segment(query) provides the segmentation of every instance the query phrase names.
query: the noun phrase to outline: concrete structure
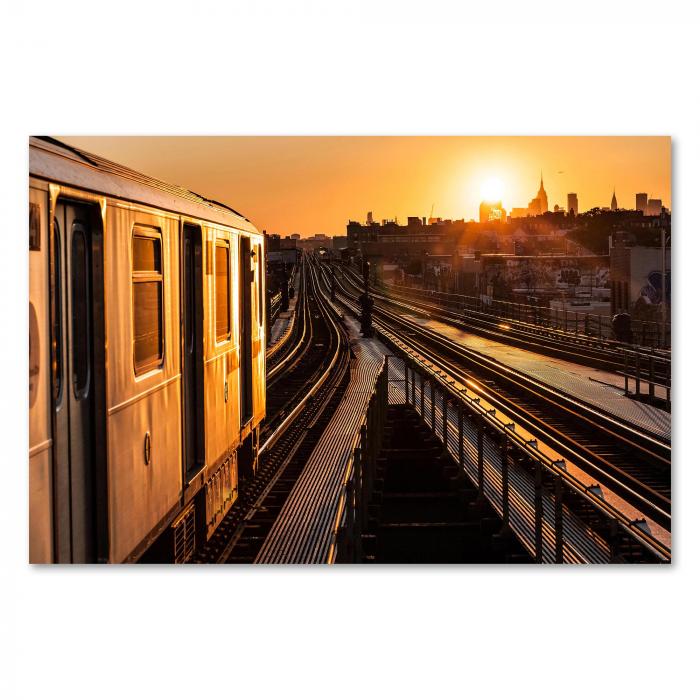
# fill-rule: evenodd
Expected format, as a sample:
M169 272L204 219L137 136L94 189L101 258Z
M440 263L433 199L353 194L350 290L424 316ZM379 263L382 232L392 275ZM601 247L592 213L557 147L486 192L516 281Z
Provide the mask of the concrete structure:
M610 210L615 211L619 208L618 207L616 196L615 189L614 189L612 197L611 202Z
M635 245L630 236L620 232L611 237L610 259L611 313L628 312L636 319L655 321L661 321L663 315L661 306L663 294L662 285L662 252L660 241L658 246L643 246ZM667 251L666 260L666 317L670 319L671 289L671 254Z
M576 193L568 193L567 196L567 213L573 213L574 216L578 215L578 198Z

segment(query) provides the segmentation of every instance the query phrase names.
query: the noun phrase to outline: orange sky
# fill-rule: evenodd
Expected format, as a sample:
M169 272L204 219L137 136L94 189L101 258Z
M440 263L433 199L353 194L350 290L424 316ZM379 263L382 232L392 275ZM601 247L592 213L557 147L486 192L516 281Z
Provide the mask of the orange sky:
M375 220L398 217L403 224L407 216L428 216L434 204L434 217L477 219L484 183L495 177L502 183L504 207L509 211L515 206L526 206L538 189L541 168L551 210L555 204L565 206L567 192L578 192L580 212L596 206L608 206L615 186L619 208L634 208L635 192L643 191L671 206L671 139L667 137L214 137L73 136L57 138L160 179L184 186L205 196L225 202L248 217L261 230L284 235L296 232L306 236L321 232L343 236L348 219L363 221L371 209Z

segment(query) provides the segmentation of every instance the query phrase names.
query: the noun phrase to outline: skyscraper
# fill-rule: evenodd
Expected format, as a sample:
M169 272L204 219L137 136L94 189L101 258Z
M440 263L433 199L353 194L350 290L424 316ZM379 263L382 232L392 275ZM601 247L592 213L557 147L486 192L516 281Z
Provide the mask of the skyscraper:
M543 185L543 176L541 170L541 181L539 190L536 197L540 202L540 208L542 213L548 211L548 200L546 192Z
M482 201L479 208L479 219L481 223L484 223L492 221L500 221L505 222L507 217L506 212L502 205L502 201L492 202Z
M574 216L578 214L578 199L576 193L569 193L567 196L567 212L573 212Z
M637 193L636 196L636 207L635 205L636 210L646 213L648 200L648 193Z
M616 198L615 189L614 189L611 202L610 209L614 211L618 209L617 201Z
M534 198L530 202L528 206L528 216L536 216L545 212L548 211L548 200L546 192L544 189L542 173L541 171L541 181L539 190Z

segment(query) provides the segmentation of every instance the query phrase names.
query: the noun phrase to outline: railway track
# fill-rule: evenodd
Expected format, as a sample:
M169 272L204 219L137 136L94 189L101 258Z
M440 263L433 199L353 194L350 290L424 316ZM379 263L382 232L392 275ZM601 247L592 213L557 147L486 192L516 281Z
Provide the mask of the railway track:
M298 351L304 340L304 334L308 327L308 318L304 313L305 287L305 267L299 274L299 295L294 312L292 322L275 345L267 351L266 361L267 369L267 384L274 380L275 376L281 374L284 367L298 355Z
M302 282L297 313L301 327L296 342L290 343L285 355L276 366L280 368L268 382L268 417L262 431L258 467L254 478L241 494L210 540L198 549L193 560L198 563L251 563L255 557L340 399L349 380L350 354L349 343L340 319L319 292L317 275L309 273L306 263L302 270Z
M578 363L612 372L626 373L635 371L638 367L641 381L654 381L661 385L670 385L671 371L671 357L669 351L634 346L584 333L574 333L516 318L503 319L488 313L464 306L456 302L443 304L433 299L425 292L384 285L372 289L374 298L403 309L411 308L418 312L429 313L431 317L484 337ZM359 276L352 270L348 273L359 283ZM528 312L523 310L522 315L527 318Z
M463 383L541 440L557 450L563 456L670 533L671 517L670 444L623 423L613 417L587 407L526 378L464 347L397 314L381 298L375 302L374 315L375 324L379 329L399 337L405 344L418 352L436 369ZM356 314L359 310L356 300L361 290L355 276L337 275L340 299Z

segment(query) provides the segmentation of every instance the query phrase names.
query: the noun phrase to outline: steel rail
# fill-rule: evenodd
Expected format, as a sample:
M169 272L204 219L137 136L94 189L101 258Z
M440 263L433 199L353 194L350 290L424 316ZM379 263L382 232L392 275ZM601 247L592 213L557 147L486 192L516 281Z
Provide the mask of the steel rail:
M301 401L298 402L293 410L285 417L260 448L259 455L270 449L309 402L316 394L326 381L331 373L336 367L341 356L341 351L343 346L342 337L343 332L340 328L340 321L336 319L332 319L330 313L324 304L319 304L319 308L335 336L335 350L331 359L326 368L314 383Z
M373 294L388 303L420 312L429 311L432 316L484 336L544 352L576 361L582 364L612 371L621 372L626 369L625 353L634 357L638 356L646 362L647 367L642 366L641 381L653 381L648 368L650 360L670 366L669 352L659 349L642 350L637 347L584 334L579 335L553 328L540 326L510 318L504 318L474 310L469 310L469 315L442 305L413 297L409 292L392 294L392 290L384 284L384 289L375 286ZM351 276L358 278L356 271L348 270ZM656 381L657 386L668 387L669 385ZM417 306L411 307L406 299ZM658 374L665 375L663 370Z

